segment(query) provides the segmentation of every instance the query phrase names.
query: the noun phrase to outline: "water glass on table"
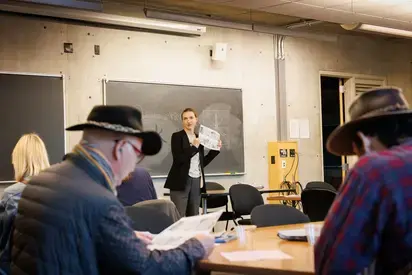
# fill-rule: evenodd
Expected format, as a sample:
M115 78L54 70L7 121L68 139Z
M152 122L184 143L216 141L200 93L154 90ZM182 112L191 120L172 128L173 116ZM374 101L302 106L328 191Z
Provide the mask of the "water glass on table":
M315 244L319 237L322 229L323 224L310 223L309 224L305 224L305 226L304 226L307 239L308 243L311 245L315 245Z

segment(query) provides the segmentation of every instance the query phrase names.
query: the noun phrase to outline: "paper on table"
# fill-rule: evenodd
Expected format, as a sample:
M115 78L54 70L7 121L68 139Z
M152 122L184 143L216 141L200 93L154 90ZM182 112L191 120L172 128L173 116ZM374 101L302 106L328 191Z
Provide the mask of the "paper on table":
M289 123L289 127L290 129L289 138L294 139L300 138L300 129L299 120L297 119L290 119Z
M242 251L226 252L222 252L221 255L225 258L230 261L252 261L267 260L271 259L276 260L288 259L292 259L291 255L286 254L279 250L253 250L249 251Z
M216 131L203 125L201 125L199 131L199 136L200 144L209 149L219 151L220 149L218 145L219 145L220 138L220 134Z

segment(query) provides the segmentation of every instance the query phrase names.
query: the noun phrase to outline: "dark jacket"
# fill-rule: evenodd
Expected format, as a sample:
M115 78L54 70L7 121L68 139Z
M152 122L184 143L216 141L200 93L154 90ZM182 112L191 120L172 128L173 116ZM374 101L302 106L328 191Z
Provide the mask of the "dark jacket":
M117 197L121 203L125 206L131 206L139 202L157 199L157 195L153 183L152 179L150 175L145 168L141 167L136 167L135 171L131 175L128 179L124 181L121 185L117 187Z
M3 196L0 202L0 274L10 274L11 251L12 241L12 237L14 221L17 214L18 203L21 197L21 195L27 184L20 182L18 182L10 186L5 189Z
M198 148L190 144L188 137L185 131L181 130L172 134L171 142L171 146L173 158L173 163L164 186L164 187L169 189L173 191L180 191L184 190L189 174L190 165L191 159L196 153L199 153L200 161L200 165L203 182L205 182L204 169L220 152L219 151L211 150L205 157L204 152L204 148L201 144ZM202 192L205 192L205 185L203 185ZM198 137L197 133L195 137Z
M12 274L71 275L128 274L190 274L195 262L203 256L204 250L200 242L195 239L189 240L179 248L166 251L149 251L144 243L136 237L123 207L110 189L89 172L90 169L79 166L70 160L66 160L61 163L53 166L30 180L21 197L15 222L12 253Z

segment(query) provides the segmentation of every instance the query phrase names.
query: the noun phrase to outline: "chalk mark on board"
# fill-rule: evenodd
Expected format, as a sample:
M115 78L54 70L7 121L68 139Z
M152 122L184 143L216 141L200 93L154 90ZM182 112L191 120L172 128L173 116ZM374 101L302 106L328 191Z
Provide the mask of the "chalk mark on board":
M158 126L159 125L155 124L155 130L159 135L161 139L164 143L166 143L168 142L164 139L163 138L161 134L163 131L162 127L161 129L160 127L160 131Z

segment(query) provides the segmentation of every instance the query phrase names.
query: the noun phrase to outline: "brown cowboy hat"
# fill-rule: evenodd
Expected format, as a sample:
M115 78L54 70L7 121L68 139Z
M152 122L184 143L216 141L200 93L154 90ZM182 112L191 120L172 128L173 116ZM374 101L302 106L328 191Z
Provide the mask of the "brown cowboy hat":
M336 128L329 136L327 140L326 147L329 152L335 155L352 155L356 154L353 150L352 143L357 137L357 133L363 129L367 124L378 120L382 120L391 117L412 116L412 110L409 109L409 105L403 94L402 89L395 87L380 87L363 92L358 98L356 98L349 108L350 121Z

